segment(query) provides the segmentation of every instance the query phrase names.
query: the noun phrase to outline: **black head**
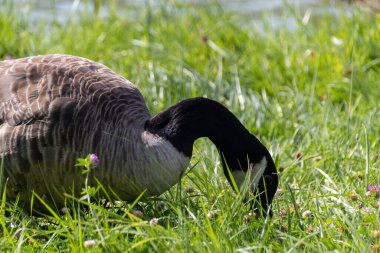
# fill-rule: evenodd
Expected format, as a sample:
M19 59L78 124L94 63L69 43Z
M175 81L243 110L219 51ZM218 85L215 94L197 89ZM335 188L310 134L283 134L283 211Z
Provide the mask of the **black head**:
M245 195L245 199L250 202L251 207L255 212L256 214L263 215L267 214L272 215L271 205L278 186L278 176L275 164L269 152L264 145L262 145L256 137L249 133L243 140L238 140L234 146L230 144L227 148L219 150L222 158L224 171L225 175L231 184L233 179L241 191L245 182L248 184L247 191Z

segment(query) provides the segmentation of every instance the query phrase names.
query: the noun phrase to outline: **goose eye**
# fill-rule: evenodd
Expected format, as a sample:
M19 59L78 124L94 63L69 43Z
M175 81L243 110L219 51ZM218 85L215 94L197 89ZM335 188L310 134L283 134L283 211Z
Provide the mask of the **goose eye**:
M154 129L159 130L163 129L170 121L172 119L169 117L165 117L163 118L159 118L153 123Z
M266 175L264 176L265 182L267 185L272 185L273 181L272 176L268 175Z
M158 129L161 129L165 127L169 121L170 120L164 120L166 121L162 121L156 125L157 130Z

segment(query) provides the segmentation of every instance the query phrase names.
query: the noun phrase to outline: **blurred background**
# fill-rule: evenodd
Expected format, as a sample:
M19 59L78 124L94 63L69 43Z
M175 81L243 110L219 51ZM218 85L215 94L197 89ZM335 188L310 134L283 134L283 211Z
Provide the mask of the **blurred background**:
M249 19L254 20L259 23L263 13L271 17L274 27L283 21L280 17L284 10L289 8L302 9L309 9L316 13L320 12L324 13L337 11L335 6L345 4L349 12L350 4L355 3L367 7L375 9L380 9L380 0L286 0L214 0L179 0L173 1L151 0L118 0L114 1L92 0L55 0L51 1L39 0L13 0L14 10L23 15L31 22L35 22L39 20L56 20L60 22L64 22L73 18L78 11L82 11L86 9L90 12L96 11L102 16L107 15L110 9L110 2L117 7L119 14L123 14L126 8L144 8L148 6L158 6L165 4L176 2L192 5L208 5L218 3L224 10L237 12ZM296 20L289 18L286 25L290 28L294 28L296 24ZM12 0L1 0L0 3L5 2L12 2Z

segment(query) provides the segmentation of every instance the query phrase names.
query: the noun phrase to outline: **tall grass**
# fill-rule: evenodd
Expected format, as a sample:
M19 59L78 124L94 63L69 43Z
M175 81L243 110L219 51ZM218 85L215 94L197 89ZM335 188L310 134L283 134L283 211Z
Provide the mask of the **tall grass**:
M22 57L35 54L64 53L86 57L103 63L132 81L144 94L148 106L154 114L184 98L203 96L222 102L269 148L280 171L280 189L274 202L274 218L254 218L241 202L223 176L217 151L208 140L197 140L189 170L178 186L157 198L131 203L117 203L110 206L74 200L71 212L60 214L52 212L49 217L33 217L18 210L17 203L7 203L4 194L0 207L0 247L4 252L53 251L75 252L90 251L125 252L141 251L149 252L323 252L336 250L342 252L368 252L380 249L378 196L366 194L368 184L380 184L379 169L379 129L380 15L370 10L345 5L336 7L336 12L311 13L310 19L305 18L305 11L289 8L279 15L284 22L290 17L298 21L295 29L288 29L285 25L273 28L270 19L263 18L261 26L241 14L225 12L219 5L198 5L168 1L151 4L118 7L114 1L107 14L103 16L98 8L92 9L89 1L87 11L71 11L66 23L42 20L38 22L28 23L11 1L0 2L0 56ZM91 206L87 210L96 210L96 215L78 207L80 203Z

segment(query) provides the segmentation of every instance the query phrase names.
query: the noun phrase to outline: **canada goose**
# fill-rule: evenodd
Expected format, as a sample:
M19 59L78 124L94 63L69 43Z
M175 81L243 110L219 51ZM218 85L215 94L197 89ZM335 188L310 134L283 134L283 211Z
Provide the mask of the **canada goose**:
M58 208L65 206L63 193L79 195L83 186L83 177L80 169L74 166L76 159L93 152L100 157L100 164L98 169L93 170L93 183L96 179L116 197L125 200L133 200L145 191L145 195L149 196L161 194L179 181L190 161L194 141L201 137L208 137L216 146L220 152L225 175L231 184L231 174L236 183L241 186L248 171L251 179L251 191L259 195L256 199L266 213L270 213L270 206L278 185L278 178L275 165L268 150L244 127L232 113L221 104L207 98L194 98L184 100L152 117L147 108L142 95L132 83L103 65L83 58L66 55L45 55L5 61L0 62L0 154L2 158L4 172L2 186L6 185L7 199L17 199L29 208L33 191ZM33 208L40 209L35 202Z

